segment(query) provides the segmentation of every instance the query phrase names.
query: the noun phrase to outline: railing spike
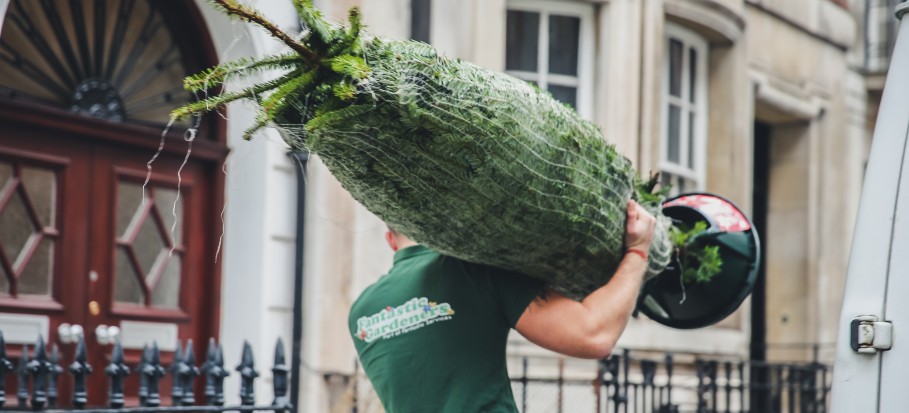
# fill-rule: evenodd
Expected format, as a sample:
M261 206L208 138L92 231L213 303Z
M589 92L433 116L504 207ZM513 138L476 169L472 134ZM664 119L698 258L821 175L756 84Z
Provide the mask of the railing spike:
M225 402L224 395L224 378L228 376L231 373L224 368L223 352L223 348L219 343L216 348L216 352L214 356L214 367L212 374L215 380L215 393L213 405L218 406L223 406Z
M255 402L254 385L254 381L259 374L254 367L254 360L252 350L250 344L246 341L244 341L241 362L236 369L239 373L241 377L241 382L240 397L242 405L253 405Z
M286 363L284 348L282 339L279 337L277 341L275 349L274 364L272 369L273 375L273 389L275 398L272 404L274 406L281 407L290 406L290 401L287 395L288 385L288 376L289 368Z
M10 372L14 371L14 367L12 363L7 359L7 355L5 347L5 340L3 336L2 331L0 331L0 384L5 383L5 375ZM5 397L4 386L0 385L0 409L5 405Z
M18 376L18 385L17 392L18 406L21 408L26 408L29 394L28 391L29 373L28 375L29 352L28 345L23 345L21 356L19 362L17 374Z
M214 337L210 337L206 354L206 361L202 366L202 370L205 374L205 385L204 389L205 401L206 405L214 405L215 395L215 380L212 374L212 370L216 367L214 366L215 354L217 350Z
M58 399L58 390L57 386L58 382L58 377L63 371L62 367L59 364L60 358L58 346L55 342L51 347L50 361L48 365L48 382L47 391L48 405L51 407L55 407Z
M181 342L177 340L176 348L174 352L173 361L170 367L170 372L172 379L171 394L172 406L179 406L182 398L182 387L179 378L179 371L181 364L183 361L183 351L181 346Z
M110 398L109 403L111 408L121 408L124 404L124 377L130 373L129 367L124 364L124 357L122 345L118 337L115 343L110 363L104 371L110 378Z
M159 407L161 402L159 392L159 381L165 374L165 370L161 364L159 351L156 341L152 345L148 350L148 361L142 367L140 374L146 379L147 389L147 394L145 406L150 407Z
M145 365L150 362L150 349L147 343L143 345L140 361L136 369L139 376L139 384L138 395L140 406L146 406L148 395L148 376L144 375Z
M69 370L74 377L73 400L73 406L78 409L82 408L86 405L87 401L86 376L92 372L92 368L87 362L87 352L84 337L80 336L75 355L74 362L70 365Z
M32 377L32 392L31 405L34 410L41 410L47 405L47 379L48 367L47 354L44 340L42 335L39 335L35 347L34 358L28 363L27 368Z
M182 393L181 404L184 406L191 406L195 404L194 393L194 383L195 377L199 375L199 370L195 365L195 358L192 339L189 339L186 346L184 359L180 367L179 373L180 381L182 385Z

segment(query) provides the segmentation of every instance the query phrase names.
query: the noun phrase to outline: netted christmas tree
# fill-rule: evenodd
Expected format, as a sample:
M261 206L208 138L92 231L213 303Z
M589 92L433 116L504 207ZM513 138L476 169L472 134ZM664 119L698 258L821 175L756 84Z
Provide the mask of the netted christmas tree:
M600 130L546 92L524 81L438 54L430 45L411 41L394 41L364 35L357 10L351 10L348 27L327 23L309 1L295 0L295 6L307 29L298 39L282 31L252 9L231 0L215 0L216 5L231 16L260 25L292 49L288 54L226 63L186 79L186 89L196 92L208 90L233 78L276 69L282 74L277 78L190 104L173 112L174 117L181 118L212 110L236 99L251 99L259 104L257 123L246 132L247 138L266 124L276 127L291 148L317 153L340 183L368 209L412 239L450 256L518 271L547 281L552 288L578 300L608 281L622 259L626 203L633 198L659 218L655 239L650 251L648 276L659 274L670 261L674 249L668 234L671 224L660 212L662 196L653 192L656 179L642 179L629 161L605 141Z

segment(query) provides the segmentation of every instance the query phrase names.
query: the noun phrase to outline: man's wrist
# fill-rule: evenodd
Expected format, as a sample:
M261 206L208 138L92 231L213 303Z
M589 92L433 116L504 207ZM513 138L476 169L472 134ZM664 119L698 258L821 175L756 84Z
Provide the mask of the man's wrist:
M639 257L645 261L649 260L648 259L648 255L647 252L642 250L638 248L627 248L625 252L626 255L630 254L639 256Z

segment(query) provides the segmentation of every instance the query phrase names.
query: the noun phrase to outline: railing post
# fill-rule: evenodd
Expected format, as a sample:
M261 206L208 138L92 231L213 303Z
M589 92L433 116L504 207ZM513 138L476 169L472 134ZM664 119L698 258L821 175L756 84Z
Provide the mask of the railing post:
M109 403L111 408L120 408L124 406L124 377L129 374L130 370L124 363L124 356L121 342L117 338L112 354L110 364L106 367L105 372L110 378Z
M521 379L522 387L522 412L525 412L527 407L527 395L528 375L527 377L528 369L528 357L523 355L522 360L522 375Z
M69 370L74 377L73 398L73 406L77 409L81 409L87 404L86 376L92 372L92 368L87 362L86 345L83 337L79 336L74 362L70 365Z
M290 405L287 395L288 387L288 377L289 367L287 366L282 339L278 338L275 349L274 364L272 369L273 375L273 382L274 400L272 405L278 407L286 407Z
M189 339L186 346L184 359L180 366L179 373L180 381L182 384L182 390L181 405L186 406L191 406L195 404L194 393L194 383L195 377L199 375L199 370L195 365L195 359L192 339Z
M236 369L239 373L241 377L241 383L240 396L242 405L254 405L255 401L254 386L254 380L260 375L254 368L254 360L251 347L248 342L244 341L244 345L243 349L241 362Z
M12 363L8 360L5 347L5 340L3 337L2 331L0 331L0 384L5 383L5 375L10 372L14 371L14 367ZM5 397L4 386L0 385L0 409L5 405Z
M160 353L156 342L153 342L152 347L148 349L147 361L143 364L139 374L145 379L146 387L146 395L145 406L150 407L159 407L161 403L159 390L160 380L166 374L165 370L160 361Z
M644 405L644 411L654 411L655 401L655 386L654 386L657 367L657 362L650 360L642 360L640 364L642 375L641 391ZM649 388L650 395L650 410L646 409L647 400L646 396Z
M223 406L225 402L224 395L224 380L230 373L224 367L223 354L223 350L219 342L216 348L216 351L214 359L214 368L212 372L212 375L214 379L214 388L215 392L214 397L213 404L217 406Z
M29 375L28 373L29 353L29 349L27 345L23 345L21 356L19 361L17 374L18 376L18 384L17 391L18 407L23 409L27 407L27 403L29 395L28 390Z
M172 363L170 367L170 371L172 379L171 392L172 406L180 406L182 395L182 388L179 376L179 372L180 366L183 361L183 353L180 340L177 341Z
M726 413L732 413L731 404L731 400L732 386L731 382L732 376L732 365L731 361L724 362L725 378L726 383L725 384L725 407Z
M39 335L35 348L34 358L28 363L27 368L32 377L32 383L33 387L32 392L31 405L34 410L41 410L46 406L47 400L47 381L48 365L45 344L42 336Z
M57 385L58 381L58 377L63 371L62 367L59 364L60 359L58 347L55 342L51 347L50 362L48 366L48 379L47 394L49 407L55 407L58 399L58 390Z
M148 376L144 373L145 367L150 361L150 349L147 343L145 343L142 350L139 363L135 370L139 376L139 384L138 395L140 406L147 406L148 390Z

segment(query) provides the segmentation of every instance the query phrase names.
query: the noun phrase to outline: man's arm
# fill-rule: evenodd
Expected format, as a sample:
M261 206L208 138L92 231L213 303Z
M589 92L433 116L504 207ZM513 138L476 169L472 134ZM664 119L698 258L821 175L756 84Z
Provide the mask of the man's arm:
M627 324L636 303L647 266L647 259L631 251L649 252L656 219L634 201L629 201L627 215L625 242L627 251L616 272L607 284L594 291L581 302L574 301L557 292L549 290L545 298L533 300L515 324L515 329L529 340L543 347L569 356L585 358L607 358Z

